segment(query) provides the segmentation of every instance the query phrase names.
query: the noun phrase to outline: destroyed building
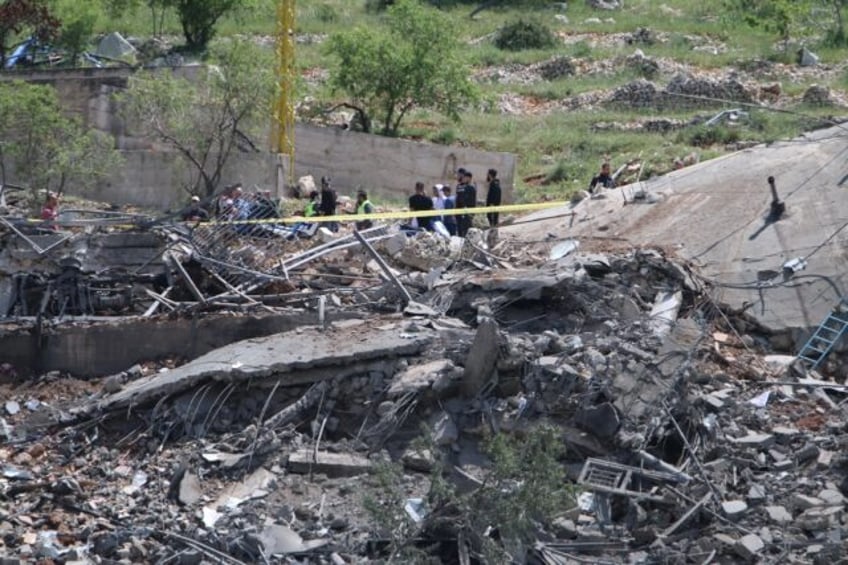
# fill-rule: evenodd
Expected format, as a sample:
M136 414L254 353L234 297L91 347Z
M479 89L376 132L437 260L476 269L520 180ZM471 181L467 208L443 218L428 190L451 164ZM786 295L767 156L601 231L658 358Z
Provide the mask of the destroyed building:
M488 563L836 563L845 552L846 432L842 286L845 273L845 134L832 131L700 164L654 181L607 191L600 196L514 220L493 238L473 229L465 240L423 233L411 238L390 224L303 241L213 223L190 226L125 215L64 218L59 230L43 233L12 216L0 221L0 553L6 562L334 563L395 562ZM516 440L506 452L491 449L498 436ZM553 444L537 439L540 427L553 434Z

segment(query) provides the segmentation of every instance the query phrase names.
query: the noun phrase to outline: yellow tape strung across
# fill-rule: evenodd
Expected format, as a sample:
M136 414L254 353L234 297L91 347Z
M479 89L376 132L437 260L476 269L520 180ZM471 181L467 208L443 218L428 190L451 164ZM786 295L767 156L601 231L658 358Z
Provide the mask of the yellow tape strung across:
M447 210L407 211L387 212L364 214L345 214L330 216L313 216L309 217L299 216L253 220L212 220L201 223L214 224L277 224L341 222L355 222L369 220L392 220L430 217L466 215L493 213L528 212L560 207L568 205L567 201L527 204L515 204L485 207L463 208L458 208Z
M345 214L329 216L292 216L284 218L251 219L239 220L224 220L214 219L198 222L203 224L214 225L228 224L235 225L268 224L324 223L331 222L355 222L369 220L393 220L432 217L485 214L490 213L507 213L536 211L561 207L569 205L568 201L523 204L513 204L483 207L465 208L457 208L444 210L380 212L367 214ZM63 225L61 221L46 220L31 218L26 222ZM108 224L113 227L132 227L132 224ZM197 224L197 221L188 221L183 223ZM72 221L67 225L73 225Z

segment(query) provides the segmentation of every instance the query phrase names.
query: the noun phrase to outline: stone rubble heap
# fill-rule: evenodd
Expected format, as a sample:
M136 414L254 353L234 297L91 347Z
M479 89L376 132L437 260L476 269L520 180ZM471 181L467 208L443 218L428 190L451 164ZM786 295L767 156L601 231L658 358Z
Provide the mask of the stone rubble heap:
M738 562L825 563L845 554L846 522L845 387L800 370L792 357L769 354L777 340L723 309L691 268L650 249L621 254L579 253L576 241L521 248L489 240L473 229L466 241L389 235L373 245L387 266L362 254L347 260L366 264L358 273L383 273L383 288L401 287L413 300L403 301L398 292L359 291L369 300L328 301L322 308L347 311L348 319L233 343L183 364L152 362L97 381L80 381L57 374L7 386L0 422L0 548L4 563L258 562L361 563L390 557L390 533L375 522L368 500L385 499L386 462L401 467L390 502L405 522L411 520L431 557L444 562L485 562L478 541L488 535L443 524L429 511L435 472L471 491L484 485L493 465L481 446L492 433L519 437L541 421L554 426L566 451L560 463L577 492L549 523L534 524L535 543L523 548L526 563L561 563L565 554L593 563ZM329 257L313 265L312 280L350 275Z

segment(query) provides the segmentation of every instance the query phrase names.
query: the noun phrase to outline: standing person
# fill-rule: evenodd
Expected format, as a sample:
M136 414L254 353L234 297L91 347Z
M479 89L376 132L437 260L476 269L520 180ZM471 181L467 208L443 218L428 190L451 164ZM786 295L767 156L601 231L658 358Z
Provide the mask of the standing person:
M54 222L58 219L59 209L59 195L51 191L48 191L41 212L41 219L45 222L44 227L47 229L56 230L57 226Z
M433 193L432 201L434 210L445 210L445 196L443 191L444 185L440 184L435 184L432 189ZM434 221L438 221L444 223L444 216L437 216L433 218Z
M337 201L336 191L332 189L330 177L321 177L321 199L319 207L320 215L325 216L332 216L336 215ZM337 232L339 227L337 222L328 222L328 228L333 232Z
M411 211L428 211L433 210L433 201L425 195L425 183L418 181L415 185L415 192L409 199L409 207ZM415 218L415 225L418 229L431 230L431 217L425 216Z
M356 210L356 214L359 215L374 213L375 210L373 205L368 198L367 194L363 189L357 192ZM373 222L369 219L355 222L355 228L358 230L364 230L373 227Z
M497 171L492 168L488 170L487 177L488 187L486 199L486 206L498 206L501 204L502 196L501 188L499 179L497 177ZM497 227L499 220L499 212L491 212L486 214L490 227Z
M614 179L610 171L610 162L604 162L601 167L599 174L593 177L590 183L589 192L594 193L597 186L599 185L603 188L615 188L616 184Z
M456 207L461 209L476 208L476 187L473 183L473 176L470 171L463 169L462 191L458 185L457 189ZM465 237L473 222L472 214L462 214L457 217L458 235L461 237Z
M457 235L457 216L453 214L445 214L443 217L443 222L450 235L454 236ZM446 211L453 210L456 208L455 198L451 196L451 190L450 186L446 185L442 188L442 192L444 195L444 208Z
M303 215L306 217L312 217L318 215L320 201L319 196L319 192L312 190L309 195L309 201L305 207Z

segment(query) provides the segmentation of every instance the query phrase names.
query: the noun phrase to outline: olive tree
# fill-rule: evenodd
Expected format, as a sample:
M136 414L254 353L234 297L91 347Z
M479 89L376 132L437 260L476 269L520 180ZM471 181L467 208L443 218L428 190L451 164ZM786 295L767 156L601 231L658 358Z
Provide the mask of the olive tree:
M233 41L217 46L211 53L213 63L194 80L175 76L170 70L145 71L131 77L127 91L118 98L122 113L131 128L138 128L141 134L169 146L179 154L191 175L190 193L212 195L218 186L225 166L235 151L259 152L254 139L266 131L271 119L272 99L275 87L271 54L247 42Z
M396 135L403 119L413 108L429 108L440 112L454 120L459 120L459 113L463 106L477 99L478 93L470 78L469 69L460 56L460 45L451 30L452 23L448 16L415 0L397 0L387 11L384 24L378 27L360 28L334 35L329 40L327 51L335 58L337 64L331 72L330 83L335 92L344 92L347 99L342 104L355 110L364 131L372 132L374 120L379 133L386 135Z

